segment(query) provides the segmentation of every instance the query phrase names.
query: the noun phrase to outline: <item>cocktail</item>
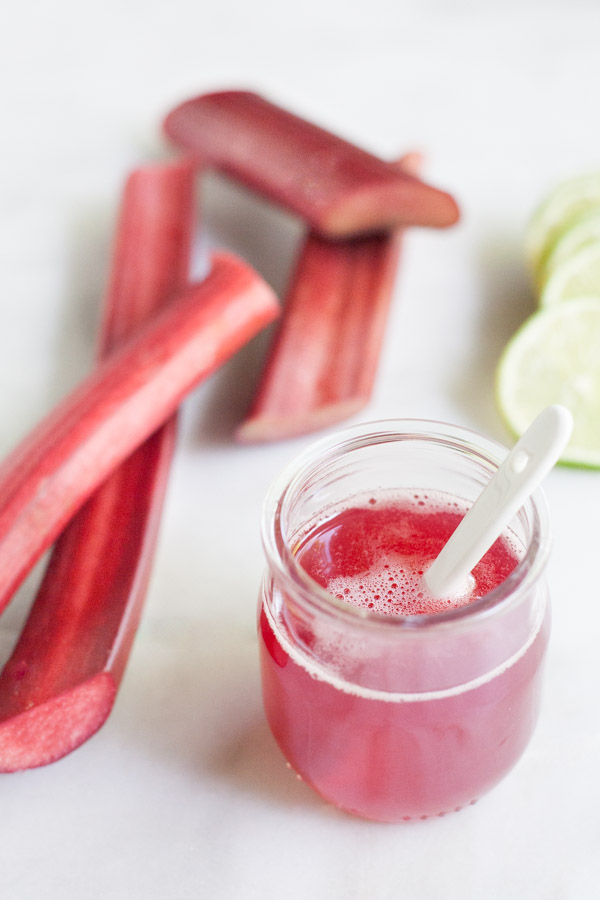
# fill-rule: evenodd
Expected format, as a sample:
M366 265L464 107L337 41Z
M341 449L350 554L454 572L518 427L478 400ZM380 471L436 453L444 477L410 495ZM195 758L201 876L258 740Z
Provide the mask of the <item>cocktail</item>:
M352 428L307 450L273 484L264 507L263 536L268 562L262 588L259 627L264 706L271 729L291 767L325 799L354 814L380 821L398 821L442 815L472 803L501 779L519 759L531 735L538 713L543 662L550 626L549 599L544 574L549 542L545 500L537 489L474 570L466 590L459 596L431 597L424 588L422 575L506 455L505 448L464 428L423 421L399 420Z

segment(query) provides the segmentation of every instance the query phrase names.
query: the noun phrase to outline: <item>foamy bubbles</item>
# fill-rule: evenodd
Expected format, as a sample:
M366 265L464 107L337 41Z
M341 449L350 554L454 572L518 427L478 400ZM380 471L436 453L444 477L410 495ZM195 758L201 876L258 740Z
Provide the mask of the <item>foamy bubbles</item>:
M411 565L411 561L406 559L393 559L389 555L374 562L369 571L356 576L334 578L327 584L327 590L336 597L357 607L367 609L379 614L407 616L439 613L462 606L470 602L475 583L472 577L466 591L459 596L435 598L429 594L423 584L424 569Z

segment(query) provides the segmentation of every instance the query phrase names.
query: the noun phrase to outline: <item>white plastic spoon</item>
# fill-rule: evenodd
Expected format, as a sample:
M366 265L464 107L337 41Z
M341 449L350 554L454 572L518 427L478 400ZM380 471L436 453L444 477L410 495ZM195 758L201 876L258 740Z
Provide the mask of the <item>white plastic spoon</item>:
M569 410L559 405L550 405L540 413L515 445L423 576L424 584L429 593L435 597L451 597L466 594L469 588L469 574L502 532L519 509L558 460L570 437L574 421Z

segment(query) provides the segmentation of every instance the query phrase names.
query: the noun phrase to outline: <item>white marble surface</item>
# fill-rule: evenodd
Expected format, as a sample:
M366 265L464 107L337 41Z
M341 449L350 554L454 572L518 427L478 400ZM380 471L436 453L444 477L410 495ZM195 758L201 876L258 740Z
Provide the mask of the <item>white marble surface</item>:
M252 87L385 156L416 147L426 152L428 177L455 192L464 212L461 226L444 233L412 233L409 239L375 394L361 418L416 416L456 421L508 442L493 402L493 373L500 350L533 305L520 255L525 219L548 186L563 176L600 165L600 128L593 98L600 74L598 3L372 0L367 4L306 0L301 4L116 0L95 4L56 0L51 4L12 4L1 34L3 139L0 172L0 339L1 453L6 452L91 366L96 319L120 185L131 166L166 153L159 136L160 117L174 103L198 91L230 86ZM288 772L262 718L254 627L256 591L263 564L258 532L260 501L272 476L308 439L251 449L232 445L230 433L245 406L265 342L259 340L188 400L146 612L114 712L101 732L77 752L48 768L1 778L0 881L5 898L33 898L213 898L454 898L586 900L596 897L600 878L600 703L598 556L600 473L558 469L546 481L556 540L549 571L554 599L554 623L542 717L530 747L512 774L480 803L454 816L413 826L378 826L350 818L326 806ZM281 290L299 234L299 225L213 180L205 191L205 219L213 239L245 254ZM1 652L6 655L34 589L29 581L0 622Z

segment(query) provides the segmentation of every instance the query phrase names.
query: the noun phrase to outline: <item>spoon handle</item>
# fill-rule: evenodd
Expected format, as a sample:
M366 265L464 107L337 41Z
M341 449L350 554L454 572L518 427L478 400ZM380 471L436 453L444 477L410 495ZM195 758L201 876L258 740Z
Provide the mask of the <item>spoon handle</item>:
M469 574L506 527L519 509L558 460L571 434L573 423L572 414L564 406L552 405L545 408L536 418L510 452L424 575L425 587L435 597L459 595L468 589Z

